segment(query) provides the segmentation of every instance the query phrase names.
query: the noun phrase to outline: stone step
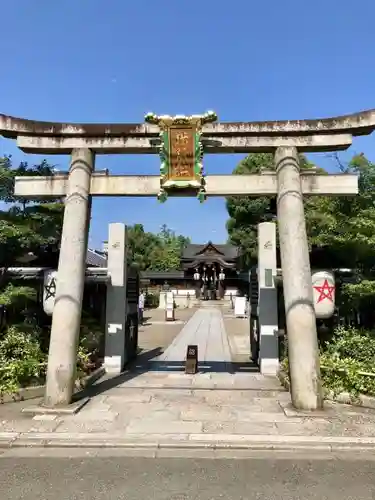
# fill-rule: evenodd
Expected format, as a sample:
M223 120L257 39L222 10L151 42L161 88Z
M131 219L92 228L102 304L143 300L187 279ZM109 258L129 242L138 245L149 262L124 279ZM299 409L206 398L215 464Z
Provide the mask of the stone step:
M132 377L117 386L126 389L136 388L141 389L172 389L211 390L213 389L227 391L263 391L270 392L271 396L275 392L286 392L276 377L267 377L257 373L200 373L193 375L188 375L181 371L171 371L167 372L157 371L149 371L136 375L134 372ZM264 397L268 397L267 393Z

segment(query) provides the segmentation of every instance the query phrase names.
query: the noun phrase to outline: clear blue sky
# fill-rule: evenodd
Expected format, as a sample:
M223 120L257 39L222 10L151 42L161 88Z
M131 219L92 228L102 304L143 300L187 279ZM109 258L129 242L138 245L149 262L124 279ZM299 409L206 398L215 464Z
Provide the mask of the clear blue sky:
M154 0L102 0L3 0L0 5L1 45L0 113L39 120L89 122L142 122L147 111L163 114L198 114L210 109L215 110L222 121L240 121L312 118L344 114L375 107L375 2L370 0L317 0L313 2L266 0L258 2L247 0ZM162 206L154 199L101 198L94 201L90 246L98 246L107 236L108 222L143 223L147 231L157 231L163 223L198 242L227 240L225 225L227 217L224 199L210 199L202 206L194 199L171 199ZM96 168L109 168L112 173L158 174L159 162L156 156L118 156L99 156ZM207 173L230 173L240 159L241 155L208 156L204 159ZM375 136L356 140L351 152L363 152L375 161ZM10 140L0 140L0 154L11 153L17 162L25 157ZM68 169L68 158L59 156L47 158L63 169ZM332 161L321 155L312 158L325 168L334 169ZM29 162L37 162L41 157L28 156Z

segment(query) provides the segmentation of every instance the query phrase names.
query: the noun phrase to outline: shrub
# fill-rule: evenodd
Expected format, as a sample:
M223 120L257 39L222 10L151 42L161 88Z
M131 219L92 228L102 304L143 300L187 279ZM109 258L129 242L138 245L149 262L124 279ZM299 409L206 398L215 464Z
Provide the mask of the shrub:
M351 327L342 327L342 326L335 329L333 338L322 346L322 350L325 354L343 359L347 359L350 358L358 362L368 365L369 369L375 366L375 337L374 332L361 330Z
M360 393L370 395L375 395L375 337L374 332L361 330L350 327L347 328L339 327L335 330L334 335L330 341L323 344L320 351L320 361L323 386L327 391L331 391L336 395L341 392L347 392L353 395L357 395ZM281 363L281 367L285 374L289 375L289 367L288 358L284 358Z
M0 344L0 359L2 362L7 361L12 361L26 359L35 359L40 362L45 358L40 348L38 340L38 332L37 330L34 336L27 328L23 329L23 325L14 325L9 327L1 339Z
M0 292L0 304L17 309L22 309L26 307L30 302L34 303L37 297L37 293L35 288L23 286L16 286L11 283L10 282L4 290Z
M77 373L78 377L84 376L97 366L104 334L101 326L95 319L85 315L83 315L80 333L80 338L77 356Z
M47 353L43 352L40 341L42 331L35 325L31 324L21 323L21 324L10 326L0 340L0 394L10 393L14 393L22 387L44 383L46 369ZM77 356L77 376L80 377L84 376L97 366L97 360L99 352L100 343L103 333L96 321L89 318L84 318L82 326L79 346Z
M15 392L21 387L39 382L45 373L45 362L46 358L41 349L38 340L38 335L31 334L30 331L23 331L21 326L15 325L8 328L0 342L0 394L7 392Z
M375 395L375 378L365 374L373 372L367 370L367 365L350 358L341 358L328 355L324 352L321 356L321 363L322 379L324 387L336 395L342 392L347 392L354 395L360 394Z
M321 363L323 384L328 389L332 391L336 394L344 391L353 394L363 393L364 394L375 395L375 339L374 332L362 330L358 330L352 327L338 327L335 331L333 338L322 346L320 359ZM365 374L373 372L374 376Z

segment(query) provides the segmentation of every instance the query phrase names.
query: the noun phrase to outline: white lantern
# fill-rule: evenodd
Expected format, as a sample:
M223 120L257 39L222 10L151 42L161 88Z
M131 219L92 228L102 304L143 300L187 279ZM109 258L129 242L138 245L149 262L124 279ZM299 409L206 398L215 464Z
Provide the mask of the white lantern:
M333 315L335 308L335 281L333 273L328 271L321 271L313 273L312 277L313 292L315 313L317 318L323 319L331 317Z
M43 307L46 314L51 316L53 312L55 300L56 291L57 275L57 270L49 270L44 272L43 303Z

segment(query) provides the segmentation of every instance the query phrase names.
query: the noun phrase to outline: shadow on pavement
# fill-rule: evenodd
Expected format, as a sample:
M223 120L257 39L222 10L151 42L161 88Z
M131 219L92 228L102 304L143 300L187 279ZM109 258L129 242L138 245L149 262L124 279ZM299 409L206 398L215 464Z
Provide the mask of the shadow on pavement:
M184 362L177 361L173 362L154 361L154 358L162 354L163 349L159 347L140 354L132 361L124 372L116 376L107 375L106 378L98 380L94 385L76 394L77 399L88 396L92 397L117 387L147 372L184 373L185 367ZM226 373L230 374L241 373L259 373L258 366L251 362L242 363L234 362L229 363L217 361L207 362L202 363L198 363L198 374L217 373Z

